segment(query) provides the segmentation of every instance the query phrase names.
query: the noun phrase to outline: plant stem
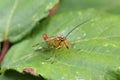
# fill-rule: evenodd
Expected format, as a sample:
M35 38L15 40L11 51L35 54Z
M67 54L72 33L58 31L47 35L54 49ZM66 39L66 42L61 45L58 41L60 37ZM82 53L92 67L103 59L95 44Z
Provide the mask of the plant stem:
M6 39L3 43L2 49L0 53L0 65L4 57L8 50L9 46L9 41L7 40Z

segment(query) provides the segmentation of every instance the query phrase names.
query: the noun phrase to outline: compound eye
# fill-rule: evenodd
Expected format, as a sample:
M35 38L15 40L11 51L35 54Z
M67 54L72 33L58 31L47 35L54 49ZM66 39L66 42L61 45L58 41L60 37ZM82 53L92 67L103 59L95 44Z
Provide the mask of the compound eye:
M44 40L48 39L48 35L47 34L43 34L43 36Z

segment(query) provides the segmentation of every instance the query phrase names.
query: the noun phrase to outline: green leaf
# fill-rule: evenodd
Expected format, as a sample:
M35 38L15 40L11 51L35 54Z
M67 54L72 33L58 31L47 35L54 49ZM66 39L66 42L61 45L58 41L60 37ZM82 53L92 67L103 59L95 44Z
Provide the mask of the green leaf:
M60 10L59 8L58 13L70 10L75 10L86 9L93 8L98 9L102 11L104 10L105 11L110 12L108 13L120 14L120 9L119 11L120 5L120 0L98 0L100 1L96 0L70 0L72 1L68 0L61 0L60 6Z
M0 42L7 39L8 40L11 42L13 42L17 41L21 39L30 32L34 27L37 21L39 21L39 20L44 18L44 17L48 16L48 12L54 5L58 3L58 0L28 0L30 1L24 0L0 0Z
M120 26L119 20L120 22L120 16L119 16L108 14L94 10L88 10L86 11L67 12L61 13L63 14L58 14L42 22L42 24L38 24L34 30L33 29L33 33L30 37L23 41L13 46L8 52L3 61L1 65L1 72L3 72L7 69L14 69L20 72L22 72L24 68L32 68L34 71L36 76L37 75L39 74L46 79L53 80L62 80L60 79L69 80L82 80L80 79L87 80L106 80L104 79L113 80L120 80L116 78L120 75L114 76L114 72L112 75L111 71L116 72L116 71L120 66L120 30ZM73 31L67 38L67 42L69 43L70 47L71 48L67 49L64 47L60 49L52 49L35 51L32 46L37 43L43 42L44 41L41 37L43 33L47 33L50 36L54 36L58 34L67 35L67 34L70 30L74 28L74 26L78 24L83 22L89 18L92 20L90 20L84 24L83 24ZM43 44L41 44L40 47L43 47ZM112 77L107 77L110 75Z

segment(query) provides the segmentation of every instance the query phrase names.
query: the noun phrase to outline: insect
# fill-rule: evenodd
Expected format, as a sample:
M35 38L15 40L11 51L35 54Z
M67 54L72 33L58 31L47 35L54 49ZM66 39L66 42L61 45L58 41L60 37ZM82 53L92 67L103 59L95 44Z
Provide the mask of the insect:
M77 25L72 29L68 32L66 36L58 35L51 37L50 38L47 34L43 34L43 36L42 36L46 44L50 47L58 49L64 47L65 46L68 50L69 48L69 46L67 40L66 41L67 37L71 34L69 33L73 33L71 32L73 31L78 27L83 24L87 22L89 19L85 21L84 21L81 23L80 23Z

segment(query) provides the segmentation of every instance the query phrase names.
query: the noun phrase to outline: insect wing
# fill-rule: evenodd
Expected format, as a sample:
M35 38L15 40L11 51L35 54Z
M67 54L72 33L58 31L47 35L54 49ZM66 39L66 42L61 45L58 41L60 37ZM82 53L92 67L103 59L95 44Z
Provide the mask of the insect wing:
M39 50L43 50L43 49L48 47L48 46L45 42L41 42L39 43L38 43L34 45L33 46L34 50L37 50L35 51Z

